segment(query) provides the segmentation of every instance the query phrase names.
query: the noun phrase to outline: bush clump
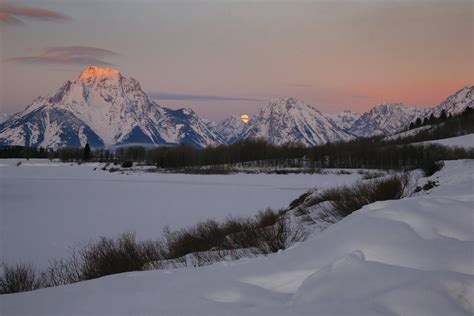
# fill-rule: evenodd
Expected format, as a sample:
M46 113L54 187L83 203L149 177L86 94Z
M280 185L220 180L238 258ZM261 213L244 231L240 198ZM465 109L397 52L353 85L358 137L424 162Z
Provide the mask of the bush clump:
M408 184L409 178L407 175L398 175L393 177L367 182L359 182L351 186L344 186L325 190L316 197L315 203L318 203L328 201L329 207L328 211L340 217L344 217L361 208L365 205L378 201L381 201L395 199L400 199L403 195Z
M257 249L259 253L267 254L281 249L285 249L290 244L304 238L304 236L297 227L292 227L290 221L284 216L283 212L275 212L270 209L258 213L253 219L229 218L222 223L211 220L205 221L187 229L182 229L171 233L169 229L165 230L166 250L168 259L180 257L190 253L199 252L210 250L226 250L252 248Z
M0 294L5 294L21 292L30 291L37 289L42 287L41 279L31 265L26 265L22 264L18 264L13 266L3 265L3 272L0 276Z
M133 167L133 161L124 161L121 163L121 167L124 168L129 168Z
M117 240L103 237L97 242L90 244L80 251L80 256L82 260L82 264L80 268L81 278L84 280L92 279L108 275L132 271L137 271L142 270L143 266L148 262L161 259L161 250L158 244L151 242L137 242L134 233L124 233Z
M259 213L253 218L239 219L230 217L223 222L209 220L185 229L181 229L173 232L166 227L164 234L164 239L156 241L151 240L143 241L137 241L134 233L125 233L114 239L102 237L98 241L89 243L73 251L69 258L56 260L52 262L48 268L39 275L29 266L6 267L0 277L0 294L28 291L43 287L58 286L125 272L146 270L148 266L161 267L160 262L172 260L182 261L187 254L195 254L199 257L206 258L202 263L219 261L224 258L221 254L233 250L243 249L255 254L267 254L286 248L293 243L306 237L303 230L292 224L283 211L277 212L268 209Z

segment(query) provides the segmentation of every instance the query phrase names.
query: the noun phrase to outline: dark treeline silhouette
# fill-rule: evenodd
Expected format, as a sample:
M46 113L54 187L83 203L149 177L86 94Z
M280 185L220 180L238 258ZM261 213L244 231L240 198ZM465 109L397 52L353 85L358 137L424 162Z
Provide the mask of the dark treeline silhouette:
M200 150L184 145L176 147L162 147L149 150L144 150L137 156L137 148L128 148L115 155L115 161L132 161L141 162L163 169L178 170L206 166L231 166L248 162L253 162L252 167L272 168L276 169L290 167L305 168L313 171L320 168L358 168L381 169L409 169L418 168L436 161L457 159L474 158L474 149L452 148L434 144L417 145L385 143L381 138L372 138L370 139L358 139L350 142L330 143L310 148L297 145L277 146L268 143L262 140L246 140L230 145L224 145Z
M419 126L413 126L412 124L409 126L414 128L424 126L428 126L431 127L414 135L405 137L402 139L396 139L390 142L393 144L411 143L439 139L459 136L467 134L474 133L474 109L467 107L464 112L459 115L447 118L446 115L436 118L432 115L429 119L425 119L425 123Z
M448 118L448 114L447 116L446 110L443 109L440 114L439 117L435 117L433 113L428 117L421 118L417 118L414 122L410 123L409 128L410 129L412 129L427 125L439 124L447 120ZM470 108L465 109L470 111Z
M297 145L276 146L261 140L246 140L233 144L207 148L201 150L185 145L174 147L161 147L148 150L141 147L134 147L122 148L116 151L102 150L97 150L90 153L90 160L96 162L113 163L117 165L133 162L137 162L163 169L174 170L182 170L206 166L220 166L231 167L237 164L243 164L251 162L251 167L272 168L276 169L289 167L300 168L315 171L321 168L358 168L381 169L412 169L441 160L466 159L474 159L474 149L452 148L435 144L415 145L384 142L380 137L366 139L359 139L347 142L335 143L330 143L310 148ZM38 155L29 155L29 157L40 158L52 157L60 159L65 162L84 162L84 148L61 148L54 152L49 152ZM8 159L8 154L3 156Z
M54 155L54 151L52 149L48 149L41 147L37 148L33 147L15 146L5 146L0 148L0 159L11 158L22 158L26 159L33 158L47 158L51 155Z

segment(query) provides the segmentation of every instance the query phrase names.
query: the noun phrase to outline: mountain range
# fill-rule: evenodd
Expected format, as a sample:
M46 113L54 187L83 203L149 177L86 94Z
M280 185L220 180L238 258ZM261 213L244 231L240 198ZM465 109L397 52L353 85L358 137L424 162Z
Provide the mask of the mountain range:
M263 138L275 144L298 142L308 146L331 142L345 141L358 137L393 134L402 130L418 117L437 116L444 110L449 114L456 114L463 111L466 107L474 107L473 94L474 86L466 87L448 98L437 107L430 109L421 109L405 106L399 103L391 104L381 104L362 114L346 111L335 114L325 114L313 107L291 97L280 98L271 101L265 106L246 125L240 118L233 116L218 122L213 122L202 119L191 109L181 109L175 110L160 106L148 97L136 79L124 77L118 70L92 66L84 70L75 80L65 82L56 92L45 97L38 97L23 111L10 116L4 116L4 122L0 122L0 145L16 145L42 147L83 146L88 143L93 147L125 146L135 144L154 146L185 144L200 148L233 142L248 138Z
M190 109L182 109L174 110L162 107L149 99L136 79L123 77L117 70L109 68L89 67L74 81L67 81L52 95L36 98L24 111L14 115L0 125L0 144L50 147L69 146L83 146L87 143L94 147L113 146L131 144L160 145L187 144L197 147L204 147L224 142Z

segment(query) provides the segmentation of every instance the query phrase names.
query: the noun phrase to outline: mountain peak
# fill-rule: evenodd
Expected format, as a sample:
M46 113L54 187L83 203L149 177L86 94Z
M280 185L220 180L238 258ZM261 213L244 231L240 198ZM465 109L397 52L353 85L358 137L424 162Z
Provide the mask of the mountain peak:
M373 109L384 108L397 108L404 107L404 104L399 102L383 102L381 103L373 108Z
M274 105L286 106L287 110L288 109L292 107L298 103L299 101L292 97L290 97L284 96L286 97L282 97L274 99L270 101L270 105L276 106Z
M95 66L91 66L87 68L80 74L79 79L79 81L94 81L98 79L99 77L100 79L107 78L117 78L121 77L121 75L119 71L115 69L111 68L101 67Z
M241 138L265 138L270 142L275 144L300 143L308 146L312 146L328 142L336 142L351 139L352 136L343 131L334 124L331 120L316 109L299 100L289 97L284 97L271 100L268 106L262 108L245 129Z

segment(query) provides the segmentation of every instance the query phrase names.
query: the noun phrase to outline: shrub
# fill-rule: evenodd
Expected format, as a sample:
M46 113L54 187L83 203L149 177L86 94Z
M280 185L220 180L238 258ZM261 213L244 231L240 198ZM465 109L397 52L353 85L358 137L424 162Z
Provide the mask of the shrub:
M420 167L425 177L428 177L441 170L444 166L444 162L442 161L434 162L436 161L425 161Z
M193 252L204 251L223 245L225 240L225 231L216 221L208 220L208 221L200 223L188 229L183 229L173 232L168 229L165 229L165 236L167 248L167 258L177 258Z
M304 203L307 197L308 197L313 193L310 191L308 191L302 194L297 198L290 203L289 208L290 209L296 208L297 207Z
M80 268L81 274L81 278L85 280L96 278L112 274L142 270L143 266L148 262L162 259L161 254L162 252L159 243L155 242L141 243L137 242L133 233L125 233L115 240L103 237L98 242L90 244L79 252L82 263Z
M326 210L340 217L344 217L361 208L365 205L378 201L381 201L393 199L398 199L402 197L409 180L408 175L402 175L398 176L393 176L389 178L367 182L359 182L354 185L328 189L321 193L315 200L319 203L325 201L329 202L329 210L326 206Z
M41 274L42 281L43 287L48 287L59 286L79 282L83 280L82 272L81 270L82 266L82 262L77 251L73 250L73 251L70 257L66 259L57 259L50 263L47 269Z
M0 293L9 293L33 290L42 287L58 286L118 273L146 270L150 267L158 268L176 264L186 265L186 255L191 254L196 260L195 265L202 265L221 260L230 255L234 258L238 258L247 254L266 254L286 248L294 242L302 240L306 237L303 230L292 224L283 211L277 212L268 209L259 213L253 218L244 219L228 217L222 224L211 219L186 229L182 229L172 232L166 227L164 234L164 241L137 241L134 233L125 233L114 239L102 237L98 241L87 244L77 250L74 250L69 258L53 261L50 265L39 277L30 266L5 267L4 274L0 279ZM232 250L243 250L236 253Z
M227 218L222 224L211 220L200 223L188 229L183 229L173 232L168 229L165 230L166 247L167 251L166 258L169 259L181 257L191 253L200 252L211 250L226 250L250 248L255 248L261 253L266 254L284 249L296 240L300 240L304 237L296 228L296 226L291 226L289 220L283 216L283 212L277 213L270 209L258 213L254 219Z
M14 266L3 265L3 272L0 278L0 294L4 294L21 292L30 291L37 289L41 287L41 282L35 270L31 266L22 264L18 264Z
M255 247L259 249L263 254L267 254L276 252L280 250L284 250L294 243L306 239L306 231L303 230L301 226L293 226L289 218L284 217L279 220L279 221L270 226L262 228L258 231L257 236L256 243Z
M269 208L268 208L264 211L259 211L257 215L256 216L257 226L261 227L265 227L273 225L277 223L280 218L280 215Z
M121 165L122 168L129 168L133 167L133 162L131 161L123 161Z

